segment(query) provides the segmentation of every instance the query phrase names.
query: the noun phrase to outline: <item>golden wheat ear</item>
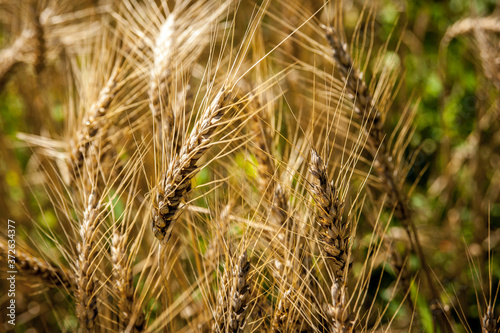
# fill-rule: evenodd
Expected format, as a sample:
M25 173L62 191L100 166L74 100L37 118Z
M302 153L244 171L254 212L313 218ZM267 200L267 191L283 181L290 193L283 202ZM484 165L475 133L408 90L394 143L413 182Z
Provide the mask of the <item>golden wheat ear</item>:
M226 263L224 272L219 285L220 287L217 299L217 305L215 311L215 318L212 328L212 332L216 333L221 332L232 332L237 333L242 332L245 327L248 305L251 291L250 288L249 274L251 266L247 256L247 251L245 250L237 259L237 262L230 262L236 258L230 258L230 261Z
M331 297L332 301L330 306L328 312L332 319L332 330L335 332L353 332L355 325L355 315L349 310L349 298L346 283L349 265L348 261L350 256L352 231L351 221L344 221L343 214L345 204L341 193L334 184L333 181L329 181L325 164L317 152L313 149L311 155L309 170L314 179L312 186L312 190L318 211L318 215L317 222L319 226L319 233L318 237L320 246L325 254L326 259L332 268L334 277L331 289Z
M94 245L97 232L97 227L99 223L99 211L100 207L95 192L88 197L88 204L84 213L80 233L82 240L77 246L78 258L76 264L76 279L77 289L76 298L77 302L76 309L78 317L80 321L81 328L85 330L92 330L96 328L96 322L98 313L97 304L97 297L96 293L98 288L95 276L95 267L93 267L97 252L96 248Z
M136 313L136 307L135 290L133 282L133 274L130 261L134 255L127 253L127 242L128 238L126 233L121 233L119 229L115 229L113 233L111 247L111 259L113 267L113 275L118 302L119 315L118 315L120 328L122 329L132 327L134 332L139 332L143 330L145 326L145 319L142 312Z
M37 73L41 72L44 66L45 56L45 48L44 29L40 22L40 16L35 14L33 8L32 22L32 26L24 29L20 35L10 46L0 51L0 90L1 92L11 76L17 68L24 64L33 65Z
M230 90L223 86L206 109L189 136L187 140L183 145L178 155L169 164L168 168L155 191L152 224L154 236L160 240L167 243L171 234L173 225L179 214L178 209L181 201L185 194L191 180L199 169L197 163L209 147L218 125L228 108L225 104L230 94Z
M96 18L101 15L105 17L109 12L109 8L96 11L92 9L86 9L79 11L81 3L64 0L56 3L52 1L42 1L6 2L1 4L6 7L0 9L0 18L9 24L22 26L22 31L18 32L18 36L11 46L0 51L0 92L14 70L24 64L33 68L36 74L40 74L47 66L64 59L61 53L74 54L80 52L80 47L88 45L89 37L97 35L102 27Z
M29 51L28 43L32 35L31 31L24 31L21 36L16 39L12 45L0 51L0 92L3 88L16 68L22 64L22 58L25 53Z
M31 276L47 284L48 286L70 290L74 287L74 278L72 274L64 268L55 266L43 259L24 251L18 247L15 250L15 265L21 274L27 277ZM10 251L7 240L1 239L0 242L0 256L6 263L9 259L9 253L14 253L14 252Z

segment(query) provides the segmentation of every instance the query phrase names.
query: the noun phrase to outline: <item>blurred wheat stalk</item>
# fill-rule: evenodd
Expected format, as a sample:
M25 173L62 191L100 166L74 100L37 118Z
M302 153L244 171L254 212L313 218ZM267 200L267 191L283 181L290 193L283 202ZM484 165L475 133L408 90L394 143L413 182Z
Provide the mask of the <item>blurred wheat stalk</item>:
M480 211L475 244L487 242L485 249L464 246L473 276L467 281L476 299L461 300L448 284L446 272L434 265L435 239L446 239L447 226L436 222L437 217L412 206L412 196L423 172L410 180L408 176L420 151L410 145L417 123L417 99L397 95L405 79L396 58L401 44L389 38L381 43L374 36L377 6L367 3L360 9L357 23L347 38L342 1L303 4L295 1L261 2L224 0L94 1L0 1L3 49L0 53L0 93L4 96L18 95L27 100L26 121L15 142L30 148L29 160L18 173L24 177L25 196L37 204L26 204L25 214L1 200L5 215L19 220L16 261L21 281L18 311L30 312L27 301L42 302L46 311L19 318L21 327L59 331L300 332L431 331L437 332L474 331L467 302L474 302L482 332L498 332L497 275L493 270L494 250L498 245L498 232L489 225L489 203L499 198L497 169L475 163L471 168L474 177L485 171L494 173L477 191L473 209ZM444 198L451 215L455 208L447 189L457 182L454 175L465 160L474 161L473 149L479 150L498 124L498 18L468 18L451 26L441 42L443 57L452 38L471 33L480 52L480 64L487 82L482 83L483 105L468 143L470 156L443 153L444 167L426 191L429 196ZM0 243L0 258L7 261L8 239L5 226ZM1 168L0 190L7 199L7 170ZM4 144L1 154L8 161L18 159ZM3 143L13 140L2 134Z

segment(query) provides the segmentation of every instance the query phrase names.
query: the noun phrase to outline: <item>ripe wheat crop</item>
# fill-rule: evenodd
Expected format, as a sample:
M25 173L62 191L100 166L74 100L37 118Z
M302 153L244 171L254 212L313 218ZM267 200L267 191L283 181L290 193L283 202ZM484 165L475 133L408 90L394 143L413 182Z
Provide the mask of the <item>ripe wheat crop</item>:
M411 2L339 0L324 1L178 0L1 0L0 5L0 207L2 214L0 234L2 331L25 332L437 332L500 332L500 308L498 302L500 267L495 255L500 245L500 55L500 20L492 3L471 8L447 25L434 25L433 20L448 4L416 6Z

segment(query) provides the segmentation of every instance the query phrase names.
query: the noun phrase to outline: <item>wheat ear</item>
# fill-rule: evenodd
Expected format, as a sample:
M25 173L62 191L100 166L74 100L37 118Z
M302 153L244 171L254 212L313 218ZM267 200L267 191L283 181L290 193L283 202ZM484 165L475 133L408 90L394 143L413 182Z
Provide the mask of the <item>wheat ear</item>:
M347 84L348 91L355 97L355 112L361 120L367 122L367 136L368 150L374 159L374 166L384 185L387 193L395 209L395 215L402 223L412 244L413 249L419 258L433 298L432 302L439 321L439 325L446 331L452 330L443 308L440 303L438 293L436 289L420 243L417 231L412 219L412 213L409 208L407 194L403 189L401 183L397 181L394 164L385 144L382 140L384 136L381 115L375 104L361 73L355 68L352 59L347 50L347 44L342 42L335 28L323 26L326 32L326 37L332 49L335 62L340 73Z
M192 179L195 175L199 167L197 163L210 146L211 141L217 127L222 117L228 111L225 105L229 92L225 85L218 93L205 111L202 116L196 123L194 128L186 141L182 146L180 151L169 164L167 170L164 174L155 191L154 200L154 206L152 210L152 229L154 234L160 241L167 242L170 237L173 225L179 214L178 210L181 200L185 195Z
M368 141L369 151L375 159L375 166L379 174L382 178L387 188L387 192L395 204L396 208L396 216L404 222L408 220L410 214L405 193L399 187L394 175L394 166L387 155L386 145L382 141L384 135L383 124L380 113L375 104L361 73L355 68L350 55L347 50L347 44L341 42L339 35L334 28L325 26L326 37L332 49L335 62L338 69L342 77L346 82L349 93L354 94L355 106L355 112L361 120L367 122Z
M9 48L3 49L0 53L0 91L3 90L4 85L6 84L10 76L19 65L23 62L23 58L26 52L29 52L29 43L34 33L30 30L24 30L18 38L14 42Z
M233 274L233 284L231 292L231 311L228 325L231 333L242 332L246 322L246 315L250 292L250 287L248 279L248 275L250 270L250 263L247 256L246 249L238 260L238 264L235 268Z
M165 130L169 135L172 130L174 125L174 115L171 108L167 103L169 102L169 95L171 76L171 60L172 60L175 38L175 15L170 13L161 27L153 50L154 58L153 68L151 74L148 93L149 99L149 105L154 118L158 126L161 131ZM162 127L165 123L165 128Z
M132 270L127 261L128 257L126 247L127 238L126 235L122 234L116 229L113 234L111 248L111 256L113 267L114 286L118 299L119 319L122 324L121 329L128 327L133 316L134 295L133 276ZM132 332L141 332L144 328L144 317L141 313L135 320L132 326Z
M343 280L346 272L346 268L348 256L348 248L350 237L350 225L342 220L344 205L343 201L339 199L339 195L333 181L329 181L324 162L314 149L311 152L311 159L309 169L310 173L314 176L315 181L312 185L316 206L318 207L318 218L317 222L320 227L319 239L323 250L328 258L332 260L334 267L334 272L335 278Z
M481 322L482 328L482 332L485 333L498 333L497 324L500 318L499 319L495 318L494 312L494 308L489 304L486 313L484 314Z
M118 67L113 71L104 87L100 91L97 101L92 104L82 125L78 130L76 135L76 139L71 142L69 152L68 166L74 181L81 174L84 163L88 156L90 147L95 144L95 140L103 128L102 120L106 115L118 89L117 86L117 77L120 71ZM98 158L96 155L92 157Z
M344 202L340 198L338 191L333 182L328 180L326 166L321 158L314 149L312 149L309 170L315 180L312 186L316 205L318 209L318 217L317 221L320 228L319 237L320 244L333 270L334 278L331 289L332 304L329 308L329 313L333 318L332 332L353 332L355 322L353 314L349 311L349 299L346 284L348 269L348 261L350 250L351 226L349 221L343 221Z
M15 263L18 270L24 275L32 276L37 278L51 286L69 289L73 288L74 284L74 279L71 273L60 267L55 267L45 260L34 256L17 248L15 250ZM5 260L9 260L9 248L5 240L0 240L0 257Z
M212 329L213 332L225 332L238 333L242 332L245 326L247 310L250 296L250 285L248 279L248 275L251 267L245 250L238 260L238 263L231 269L232 264L228 263L221 281L221 287L218 293L216 312L216 317ZM226 311L228 311L228 317Z
M78 258L77 256L76 275L77 292L76 297L77 301L76 310L80 323L80 327L82 331L91 331L96 329L96 319L98 314L97 301L97 290L95 274L97 269L95 262L97 251L96 243L97 229L99 222L99 210L100 206L95 193L89 195L87 207L86 207L80 229L81 242L77 245Z

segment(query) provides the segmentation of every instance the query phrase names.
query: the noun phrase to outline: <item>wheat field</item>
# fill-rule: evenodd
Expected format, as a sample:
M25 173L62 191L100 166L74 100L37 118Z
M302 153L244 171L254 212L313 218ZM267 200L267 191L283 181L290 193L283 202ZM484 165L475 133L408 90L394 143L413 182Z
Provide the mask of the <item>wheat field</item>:
M494 1L452 1L439 4L431 1L286 0L0 0L0 272L2 293L0 331L39 332L499 332L500 249L500 10Z

